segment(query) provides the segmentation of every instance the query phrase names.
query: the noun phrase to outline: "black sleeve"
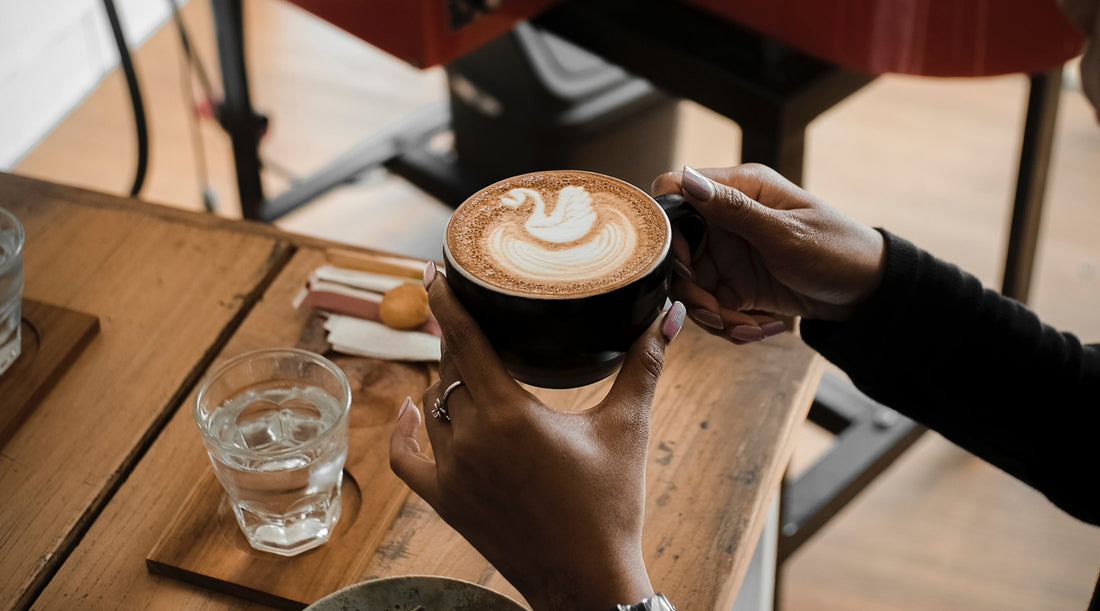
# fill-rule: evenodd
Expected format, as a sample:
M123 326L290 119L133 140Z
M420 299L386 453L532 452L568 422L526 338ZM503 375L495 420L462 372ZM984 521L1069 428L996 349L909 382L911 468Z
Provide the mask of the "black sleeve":
M1075 337L1043 324L1034 313L1015 301L983 287L978 279L883 230L886 241L886 273L881 285L851 322L802 321L803 340L844 371L864 393L933 429L960 446L1036 488L1065 511L1091 524L1100 524L1100 380L1100 346L1085 346Z

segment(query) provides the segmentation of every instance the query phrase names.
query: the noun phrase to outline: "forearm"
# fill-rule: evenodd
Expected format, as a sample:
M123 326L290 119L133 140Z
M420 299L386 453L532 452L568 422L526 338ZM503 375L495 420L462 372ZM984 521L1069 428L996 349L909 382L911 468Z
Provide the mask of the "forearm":
M923 423L967 449L1044 492L1064 509L1089 522L1100 522L1100 504L1092 486L1079 486L1079 474L1094 475L1100 468L1091 447L1100 428L1100 352L1048 326L1020 304L983 288L977 279L887 233L887 270L883 283L853 321L847 323L803 322L803 336L808 343L847 372L859 388L869 395Z

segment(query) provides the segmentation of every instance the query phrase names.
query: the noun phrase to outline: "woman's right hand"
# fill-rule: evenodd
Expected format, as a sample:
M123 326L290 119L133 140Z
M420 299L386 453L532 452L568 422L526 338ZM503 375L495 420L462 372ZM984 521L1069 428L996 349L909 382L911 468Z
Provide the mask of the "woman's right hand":
M844 215L763 165L746 164L733 167L696 170L686 166L683 171L659 175L653 183L652 194L680 193L707 218L708 230L701 249L692 256L683 237L674 235L674 248L680 272L673 286L674 298L684 302L692 319L707 330L738 343L759 340L783 330L782 324L766 316L746 314L746 310L833 320L847 320L880 283L884 269L884 239L879 232Z
M474 546L539 611L609 609L620 603L633 603L654 594L642 553L642 532L645 503L645 474L651 407L666 348L684 323L683 305L675 304L650 326L631 347L610 391L603 400L585 411L559 411L542 403L513 379L478 326L452 292L446 278L430 263L425 271L425 287L443 335L438 381L425 391L423 408L444 404L449 416L422 418L410 399L402 406L391 438L390 457L392 470ZM424 419L433 454L424 453L417 438ZM462 381L446 399L445 389L456 381Z

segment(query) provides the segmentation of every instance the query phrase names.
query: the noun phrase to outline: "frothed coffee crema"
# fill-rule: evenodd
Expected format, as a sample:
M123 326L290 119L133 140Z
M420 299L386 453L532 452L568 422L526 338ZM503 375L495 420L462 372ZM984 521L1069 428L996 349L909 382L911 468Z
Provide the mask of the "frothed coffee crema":
M501 181L473 195L456 210L447 226L446 245L454 262L475 279L504 291L550 297L572 297L603 292L628 284L653 269L666 253L670 232L667 219L657 204L638 188L613 178L580 171L556 171L528 174Z

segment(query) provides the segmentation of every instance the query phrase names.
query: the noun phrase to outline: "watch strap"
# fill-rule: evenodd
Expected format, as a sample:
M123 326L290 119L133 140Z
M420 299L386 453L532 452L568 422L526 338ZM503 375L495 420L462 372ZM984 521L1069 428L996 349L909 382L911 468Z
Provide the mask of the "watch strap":
M663 594L659 593L633 604L622 604L618 605L609 611L675 611L675 607L671 603Z

